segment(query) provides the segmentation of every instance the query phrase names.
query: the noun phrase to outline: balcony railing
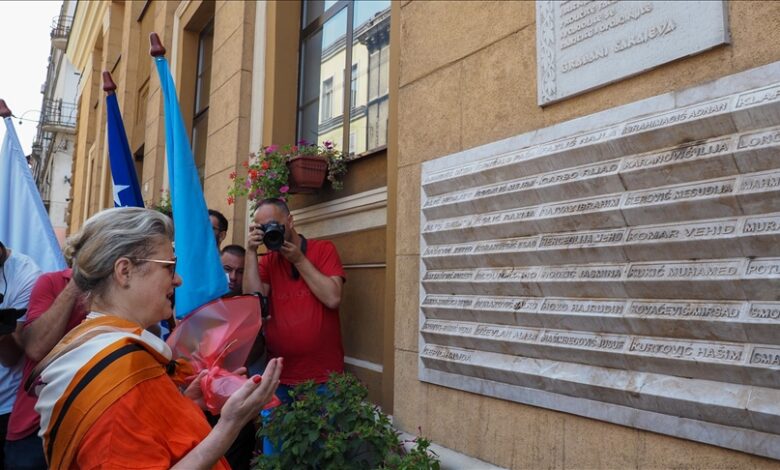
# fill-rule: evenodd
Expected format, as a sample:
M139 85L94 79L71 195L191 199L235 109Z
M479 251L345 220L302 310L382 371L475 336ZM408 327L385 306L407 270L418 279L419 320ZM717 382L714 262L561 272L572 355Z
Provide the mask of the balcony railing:
M73 17L69 16L59 16L54 18L52 24L50 36L51 36L52 44L59 49L64 50L67 44L68 38L72 27Z
M60 132L70 134L75 133L76 123L76 116L77 112L75 104L64 102L60 99L54 100L45 100L42 112L41 120L42 130L46 132L50 132L55 133Z

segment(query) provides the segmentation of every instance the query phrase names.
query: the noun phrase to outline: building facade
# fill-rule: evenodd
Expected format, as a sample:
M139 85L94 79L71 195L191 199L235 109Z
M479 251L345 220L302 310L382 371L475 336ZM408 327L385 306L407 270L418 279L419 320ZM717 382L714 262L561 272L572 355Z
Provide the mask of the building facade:
M585 195L610 194L634 183L622 170L614 187L607 178L587 183L565 166L594 164L649 149L643 144L688 145L705 128L692 124L680 132L675 121L694 118L702 111L685 114L687 103L718 99L750 88L774 90L780 51L776 46L778 3L723 1L730 40L726 43L552 103L539 104L539 81L555 89L549 77L541 75L537 47L558 37L573 38L556 51L563 55L579 44L590 53L558 70L576 69L574 80L586 81L613 55L629 55L661 33L695 24L698 34L705 35L703 1L692 18L670 17L610 49L595 46L612 31L662 11L665 2L536 2L456 2L399 1L393 4L391 55L399 74L391 80L390 98L397 97L397 137L391 137L388 183L395 250L395 335L394 422L407 431L421 428L433 441L506 468L775 468L777 461L723 448L742 440L731 427L717 446L697 442L722 433L711 429L685 439L671 437L694 422L680 419L655 428L637 410L644 406L642 393L654 387L640 380L621 408L599 415L602 402L621 399L607 380L587 405L564 407L574 397L584 397L600 373L583 374L587 364L612 364L603 378L618 377L623 366L588 346L594 335L567 331L592 329L622 342L626 333L638 335L645 327L640 318L622 333L607 313L597 315L587 306L620 306L638 284L583 277L602 275L579 267L597 263L609 275L618 251L631 258L684 260L729 257L724 246L703 250L698 242L671 254L661 243L643 254L617 243L600 252L599 242L586 240L587 231L647 224L655 209L646 196L666 194L649 190L625 203L645 203L632 220L630 210L610 211L608 199L600 210L579 199ZM710 341L726 337L701 323L677 332L647 328L647 338L667 334L678 338L669 342L629 341L624 358L630 361L632 351L657 351L632 364L656 374L666 369L651 365L682 336ZM682 277L673 283L650 283L639 297L653 298L751 299L718 287L701 288ZM674 169L656 179L637 179L638 188L712 178L724 173L709 173L704 161L694 170ZM670 209L657 213L656 223L708 217L703 209ZM673 374L695 377L707 368L702 363L692 368L672 370L658 390L659 397L675 389ZM557 252L550 232L582 236L567 249ZM628 136L657 126L664 129L639 145ZM733 385L699 386L687 398L701 397ZM684 416L691 408L664 401L660 409ZM561 23L554 24L538 7L560 8ZM534 241L537 235L550 242L523 251L517 243ZM562 310L535 303L557 297ZM755 434L742 442L758 444L765 438ZM660 101L665 99L667 114L656 116ZM755 422L743 417L737 424L749 428ZM751 294L772 296L772 287ZM630 414L622 425L607 422ZM758 256L778 256L769 247ZM556 327L544 322L552 317L560 319ZM761 128L772 123L760 120L751 126ZM749 102L733 98L729 107ZM760 328L774 328L777 323L765 322ZM679 41L682 45L694 41L694 36ZM717 381L731 374L709 376ZM747 363L745 354L733 356Z
M65 54L65 49L70 33L76 2L66 0L62 5L60 15L52 20L51 37L52 43L45 82L42 88L43 99L36 137L32 147L31 168L58 240L62 246L66 235L68 224L67 210L71 187L71 171L74 149L77 112L75 103L79 76Z
M602 119L638 119L659 103L700 96L716 97L724 83L772 81L765 76L780 59L777 2L724 2L728 41L565 96L541 102L538 50L539 33L550 27L534 2L341 1L232 2L178 1L78 2L66 54L80 75L69 231L77 230L86 218L111 204L100 71L111 70L146 202L153 205L167 186L160 87L148 53L148 34L157 31L166 47L208 204L230 219L229 241L242 244L248 221L246 200L227 205L228 174L239 170L247 155L264 145L331 140L351 156L343 190L294 195L291 205L298 230L308 237L333 239L347 271L341 317L347 367L369 386L370 398L393 415L396 426L463 453L505 468L673 468L773 467L765 452L686 435L562 406L566 393L532 403L525 392L499 393L520 375L457 362L470 356L545 359L539 348L482 342L468 329L488 325L499 336L502 328L529 328L524 338L543 322L544 312L499 314L501 307L435 309L435 300L513 299L518 311L517 298L548 297L546 289L560 297L627 302L624 282L608 293L601 284L582 281L573 294L552 281L500 285L525 269L543 269L541 255L488 253L459 259L434 259L430 247L468 252L479 242L495 241L492 229L461 225L485 213L530 205L524 198L548 193L511 194L484 208L479 200L478 190L509 178L500 163L469 167L489 157L534 149L551 136ZM561 2L573 38L601 20L577 9L604 9L607 30L664 8L649 1L617 20L610 10L616 2ZM577 191L605 192L611 186L582 184L535 202L549 214L554 202L582 197ZM668 21L611 49L615 55L682 27ZM671 147L723 135L675 128L658 138ZM562 69L584 71L609 55L600 49L567 63ZM614 147L605 146L573 154L582 165L601 161ZM673 340L690 333L695 340L718 341L716 330L688 328ZM528 165L511 177L520 179L563 168ZM568 250L554 264L563 266L568 257L610 256L610 252ZM647 285L647 297L673 295L675 283ZM533 229L576 233L582 226L564 221L554 230L534 219ZM501 239L544 235L516 224ZM598 319L599 334L611 334L609 320ZM647 151L655 149L628 139L626 146ZM695 257L678 249L676 262ZM659 211L656 220L662 222L675 211ZM581 356L599 362L602 357L587 351ZM737 301L716 288L722 302ZM650 372L669 371L663 361ZM649 181L638 177L637 187L648 188ZM589 229L604 228L584 217ZM651 249L642 260L658 260ZM772 163L761 163L761 171L773 169ZM679 183L671 170L663 177ZM455 282L460 275L475 282ZM572 385L568 397L581 393ZM696 167L705 175L711 167Z
M149 54L149 33L157 32L165 45L208 206L225 214L230 224L226 243L244 243L249 217L246 200L226 203L231 173L239 170L250 154L270 144L292 144L302 139L320 143L331 140L352 157L343 190L324 189L316 194L296 195L290 200L298 231L308 237L332 239L339 251L348 277L341 308L346 367L368 385L372 399L392 410L392 313L385 304L388 278L386 274L388 71L390 1L354 3L312 2L311 6L295 2L174 1L130 1L126 2L78 2L66 54L81 75L78 85L78 119L73 167L73 194L69 209L69 231L74 233L89 216L113 204L105 131L105 110L101 71L110 71L118 87L116 92L146 205L152 207L165 197L167 182L163 112L159 81ZM303 11L313 22L301 27ZM327 34L318 33L326 22Z

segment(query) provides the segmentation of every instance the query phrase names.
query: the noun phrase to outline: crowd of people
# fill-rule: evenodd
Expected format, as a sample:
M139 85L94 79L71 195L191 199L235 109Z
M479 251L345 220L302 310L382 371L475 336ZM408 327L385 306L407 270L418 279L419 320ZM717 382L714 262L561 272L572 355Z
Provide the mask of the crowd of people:
M247 468L257 445L254 437L260 410L276 395L283 403L293 400L288 390L307 380L324 383L332 372L343 372L343 353L338 312L346 275L334 245L326 240L308 240L296 231L292 214L282 200L264 200L258 204L244 245L221 246L228 233L228 220L217 211L208 210L229 288L228 296L251 294L267 297L269 309L246 363L250 379L228 398L217 417L206 412L201 385L202 373L193 375L189 364L172 356L171 349L158 335L160 322L173 320L175 287L198 279L182 279L176 271L172 220L164 214L144 208L119 208L103 210L86 221L80 231L68 238L64 252L70 268L42 274L33 259L0 243L0 314L4 326L0 335L0 468L17 469L73 468ZM271 245L265 229L282 237Z

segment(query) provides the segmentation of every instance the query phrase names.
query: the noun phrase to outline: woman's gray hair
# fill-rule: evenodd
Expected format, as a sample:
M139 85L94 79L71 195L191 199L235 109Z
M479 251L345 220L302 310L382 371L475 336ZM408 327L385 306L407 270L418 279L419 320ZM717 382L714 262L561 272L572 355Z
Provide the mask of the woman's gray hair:
M159 212L144 208L124 207L104 210L89 218L79 232L66 239L65 255L73 260L73 278L78 287L86 293L101 294L113 274L115 262L122 257L134 259L149 257L161 240L173 240L173 225L169 217Z

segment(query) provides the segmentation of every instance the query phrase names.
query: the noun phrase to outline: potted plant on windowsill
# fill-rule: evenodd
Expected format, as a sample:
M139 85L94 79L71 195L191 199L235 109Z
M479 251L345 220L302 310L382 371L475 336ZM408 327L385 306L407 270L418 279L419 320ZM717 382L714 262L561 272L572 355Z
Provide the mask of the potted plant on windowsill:
M252 202L268 198L276 198L288 200L291 193L311 193L322 187L326 178L330 181L332 187L339 191L343 186L342 180L347 171L346 161L342 153L335 149L333 142L327 141L320 145L299 141L297 145L286 145L282 147L275 145L264 147L241 165L246 169L246 175L239 175L236 171L229 174L232 183L228 191L228 204L234 203L237 197L247 197Z

